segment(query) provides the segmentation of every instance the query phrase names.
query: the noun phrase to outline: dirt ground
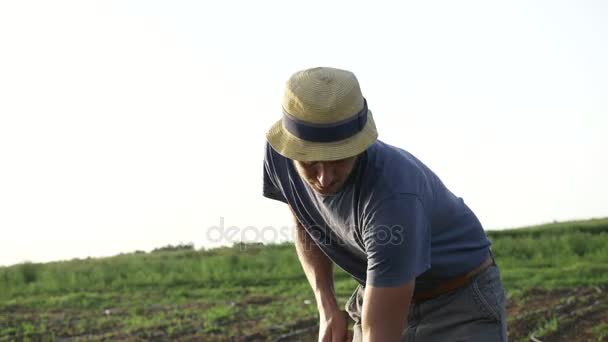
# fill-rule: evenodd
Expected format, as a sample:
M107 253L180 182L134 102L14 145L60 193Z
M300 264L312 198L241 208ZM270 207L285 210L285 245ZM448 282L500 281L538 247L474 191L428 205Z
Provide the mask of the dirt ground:
M532 336L541 341L608 341L608 287L592 287L590 288L576 288L561 290L544 290L538 289L529 291L521 299L512 301L508 308L510 317L509 326L509 339L515 341L521 340L528 341L534 341L531 337L544 323L556 320L555 328L548 331L542 338Z
M516 298L509 300L508 307L509 325L508 329L509 341L586 341L608 341L608 286L553 290L533 289ZM191 324L181 326L178 330L164 322L158 325L150 326L125 333L113 326L100 326L84 335L62 333L55 334L59 340L89 340L101 341L110 340L133 341L167 341L172 340L197 341L280 342L317 342L317 319L311 318L291 324L287 323L278 331L260 331L258 327L259 323L255 319L246 321L232 320L225 322L226 330L219 332L202 331L199 319L192 320ZM48 340L48 333L51 329L69 325L78 325L78 321L86 321L80 312L51 312L52 319L47 333L28 334L30 340ZM14 307L8 316L8 326L21 324L21 321L35 322L39 313L24 309L20 312ZM204 311L204 307L185 308L181 307L176 311L186 315L188 309ZM9 340L21 340L20 334L9 336ZM225 331L233 331L232 336L226 336ZM174 308L167 312L176 312ZM112 315L120 315L119 311ZM263 301L258 305L264 305Z
M508 307L509 324L508 329L509 341L539 341L564 342L579 341L583 342L600 341L608 341L608 287L591 287L589 288L577 288L558 290L532 289L517 299L510 300ZM307 330L301 327L291 334L276 338L272 341L289 342L295 341L310 342L317 341L317 333L316 326L312 326ZM599 327L604 327L601 333Z

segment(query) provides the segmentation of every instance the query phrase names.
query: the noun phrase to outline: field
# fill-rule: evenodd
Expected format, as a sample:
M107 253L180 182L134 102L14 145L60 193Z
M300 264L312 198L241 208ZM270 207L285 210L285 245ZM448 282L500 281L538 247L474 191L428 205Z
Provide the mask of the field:
M41 264L27 263L0 268L0 340L131 340L274 341L313 341L317 323L314 299L296 257L292 244L274 245L240 245L210 250L195 250L189 245L162 248L150 253L137 252L99 259L83 259ZM526 228L488 232L509 298L509 341L531 341L530 336L542 341L608 341L608 219L558 223ZM342 306L356 285L344 272L337 270L335 276L338 299Z

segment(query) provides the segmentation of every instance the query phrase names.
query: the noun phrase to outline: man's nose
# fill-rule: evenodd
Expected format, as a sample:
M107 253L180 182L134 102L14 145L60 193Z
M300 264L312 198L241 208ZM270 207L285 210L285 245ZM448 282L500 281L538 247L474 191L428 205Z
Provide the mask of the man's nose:
M329 168L322 166L321 165L318 171L317 178L317 179L319 183L322 187L324 187L328 186L333 183L334 179L333 171Z

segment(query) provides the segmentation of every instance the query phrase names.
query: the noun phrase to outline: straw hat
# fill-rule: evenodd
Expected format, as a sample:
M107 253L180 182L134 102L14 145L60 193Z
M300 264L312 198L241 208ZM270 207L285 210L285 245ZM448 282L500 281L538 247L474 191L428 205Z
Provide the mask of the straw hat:
M351 71L321 67L296 72L287 82L283 98L283 118L274 124L266 134L267 140L276 151L287 158L300 161L325 161L342 159L354 156L364 151L376 140L378 135L372 115L362 94L357 78Z

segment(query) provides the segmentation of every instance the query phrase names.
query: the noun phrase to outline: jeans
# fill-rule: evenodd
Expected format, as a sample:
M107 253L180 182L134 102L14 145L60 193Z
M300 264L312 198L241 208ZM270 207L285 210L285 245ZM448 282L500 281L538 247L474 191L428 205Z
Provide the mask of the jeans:
M499 268L494 264L475 277L470 284L462 288L419 303L410 304L407 326L403 332L401 340L410 342L453 341L478 341L482 342L507 341L506 308L506 296L501 282ZM362 341L361 324L361 313L363 305L364 288L359 286L346 304L346 310L355 322L353 341Z

